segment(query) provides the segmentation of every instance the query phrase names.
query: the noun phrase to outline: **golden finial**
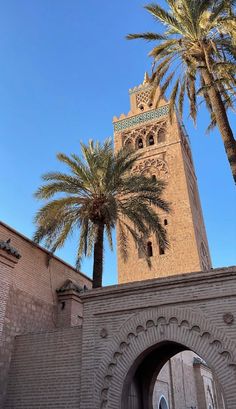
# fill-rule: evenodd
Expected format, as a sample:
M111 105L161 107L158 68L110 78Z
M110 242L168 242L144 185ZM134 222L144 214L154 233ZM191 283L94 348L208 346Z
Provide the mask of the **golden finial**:
M144 77L143 85L147 85L146 84L150 83L150 79L148 74L149 73L145 72Z

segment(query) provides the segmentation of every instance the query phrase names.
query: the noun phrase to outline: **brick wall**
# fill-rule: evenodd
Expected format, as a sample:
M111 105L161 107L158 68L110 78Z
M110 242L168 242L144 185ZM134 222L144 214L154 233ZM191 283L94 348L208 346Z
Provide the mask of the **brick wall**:
M0 240L6 240L11 238L11 243L20 253L22 257L12 272L11 283L18 289L48 303L55 303L55 289L60 287L66 279L71 279L77 283L83 285L85 284L89 287L91 287L91 280L83 274L79 274L74 268L55 256L51 257L49 252L34 243L30 240L1 222L0 223Z
M80 393L81 344L81 327L72 328L57 330L50 332L17 336L10 371L7 398L4 409L31 409L35 408L54 409L64 408L79 409Z
M134 88L130 95L131 109L127 115L122 114L119 119L114 116L114 147L116 153L128 140L133 149L137 149L137 142L141 138L143 142L143 148L139 150L142 154L133 170L139 173L144 173L147 177L156 176L157 180L162 179L167 183L162 197L171 203L171 213L167 214L159 209L158 213L162 224L166 229L169 242L169 248L160 253L159 245L156 240L155 234L150 235L148 239L152 244L151 268L147 265L145 258L141 257L137 247L133 242L131 235L128 235L129 253L129 259L124 262L119 244L120 238L119 227L117 231L117 240L118 244L117 251L119 283L123 283L185 273L192 271L205 271L211 269L211 262L198 190L196 177L189 144L181 123L175 113L171 122L168 118L168 112L163 112L158 118L154 116L153 107L157 104L159 91L157 88L152 96L154 102L151 106L145 103L137 105L137 99L140 93L152 92L150 86L145 83L138 87ZM158 103L159 109L168 103L162 98ZM135 120L139 114L144 115L142 123ZM158 136L161 129L164 134L164 140L159 140ZM151 146L147 140L151 134L154 142Z
M100 290L94 290L85 294L81 297L84 303L83 330L83 351L81 393L81 398L83 402L83 409L99 409L103 408L115 409L119 406L125 378L139 359L155 347L172 342L190 349L203 358L216 374L223 388L226 398L226 409L235 409L236 395L236 386L235 373L233 368L236 357L236 267L227 269L217 270L206 273L195 273L157 279L104 288ZM225 320L228 314L232 317L232 321Z
M6 260L0 259L0 408L5 395L7 380L7 375L11 359L15 336L21 334L55 329L58 323L57 316L57 300L56 289L61 287L68 278L81 286L86 285L89 289L91 286L91 280L58 258L50 255L48 251L36 245L31 241L0 221L0 240L4 240L11 239L11 245L17 249L22 257L16 264L10 263L6 264L1 262Z

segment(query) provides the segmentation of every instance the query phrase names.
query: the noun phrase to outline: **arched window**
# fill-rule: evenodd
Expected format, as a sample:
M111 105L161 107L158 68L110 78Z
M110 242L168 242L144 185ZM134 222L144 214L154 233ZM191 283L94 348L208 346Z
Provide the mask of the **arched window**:
M166 134L165 129L161 128L158 133L158 143L160 143L164 142L166 138Z
M125 142L125 147L129 149L133 148L132 147L132 143L131 139L127 139Z
M137 148L140 149L142 149L144 147L143 144L143 139L142 138L138 138L137 144Z
M152 243L150 240L147 244L147 255L148 257L152 257L153 256L153 252Z
M156 175L152 175L151 178L153 182L156 182L157 180Z
M154 145L155 141L154 143L154 138L153 134L149 134L148 137L148 141L147 141L149 146Z
M164 219L164 224L165 226L168 225L168 220L166 219Z
M163 395L160 399L158 409L169 409L169 407L166 399Z

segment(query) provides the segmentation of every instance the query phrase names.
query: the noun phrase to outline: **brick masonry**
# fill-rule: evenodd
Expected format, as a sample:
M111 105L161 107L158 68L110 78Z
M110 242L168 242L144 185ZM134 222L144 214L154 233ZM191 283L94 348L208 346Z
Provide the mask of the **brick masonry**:
M148 279L194 271L208 271L211 267L211 262L199 195L189 141L181 122L175 114L172 123L168 119L168 109L158 118L152 115L153 109L156 105L160 90L155 91L152 102L150 98L153 90L147 82L134 89L130 95L130 111L126 117L123 113L119 119L114 118L114 141L115 151L128 144L134 149L138 149L138 143L141 137L143 148L138 150L142 155L132 172L143 173L149 177L153 176L166 182L166 187L163 196L171 205L171 213L167 214L159 210L160 221L167 232L170 247L162 254L154 234L147 238L152 244L151 269L147 264L144 258L140 254L130 235L128 233L129 257L127 261L123 260L119 242L119 227L117 231L117 250L119 283ZM123 122L126 118L130 124L129 129L123 129L115 125ZM134 119L141 113L147 117L146 121L138 124ZM168 106L167 101L162 98L158 110ZM153 139L153 145L148 144L150 135ZM160 141L160 131L163 136Z
M176 343L192 350L202 357L215 372L223 388L225 394L227 409L235 409L236 397L236 328L235 324L236 312L236 267L228 269L216 270L205 273L196 273L126 284L89 292L81 297L84 303L83 341L82 345L83 351L81 387L81 409L126 409L122 402L122 393L127 375L133 366L148 349L166 342ZM227 325L223 317L226 313L232 313L235 321Z
M87 277L3 223L0 223L0 240L10 241L23 257L18 259L0 247L0 407L6 409L60 408L81 409L127 409L127 391L134 374L152 350L163 364L171 357L171 348L166 350L166 355L161 355L161 348L169 345L180 352L186 348L192 350L202 357L214 371L224 390L227 409L235 409L236 401L236 267L226 269L210 270L211 264L190 149L186 136L177 118L170 124L167 118L167 101L162 100L155 116L151 111L149 86L147 82L131 92L131 111L127 117L121 115L120 119L115 118L115 150L129 139L135 145L142 132L144 145L151 129L157 146L145 146L145 154L139 164L137 171L148 171L164 177L168 183L166 198L173 203L173 212L168 218L167 226L171 247L165 254L161 255L154 248L153 267L149 272L143 260L138 257L137 249L131 245L131 256L127 266L123 264L118 250L119 281L129 283L81 293L77 286L91 288L91 281ZM57 296L56 289L61 288L68 280L75 283ZM201 382L201 374L207 373L207 369L199 366L197 379ZM160 131L165 130L165 140L158 141ZM141 129L137 124L139 117L142 121ZM152 280L131 282L148 278ZM180 271L188 274L177 275ZM140 117L140 109L145 111ZM161 214L163 222L165 215Z
M214 371L224 390L227 409L235 409L236 395L236 329L235 325L236 309L236 267L226 269L216 270L205 273L193 273L120 285L89 291L80 296L83 307L83 327L65 328L45 332L17 336L11 365L6 403L4 409L58 408L99 409L127 409L123 401L123 392L133 367L148 350L170 342L192 350L202 357Z
M81 357L81 327L72 328L57 330L45 333L39 333L17 336L11 365L10 376L10 381L8 387L8 393L4 408L7 409L25 409L42 408L49 409L63 408L78 409L80 400L80 379Z
M47 251L20 234L3 223L0 223L0 240L6 240L11 239L11 244L18 250L22 257L18 260L9 254L1 250L0 259L0 355L0 408L4 399L7 382L7 377L13 349L15 336L21 334L56 329L58 325L57 304L57 298L56 289L61 287L68 278L77 284L84 286L91 287L91 280L58 258L53 256Z

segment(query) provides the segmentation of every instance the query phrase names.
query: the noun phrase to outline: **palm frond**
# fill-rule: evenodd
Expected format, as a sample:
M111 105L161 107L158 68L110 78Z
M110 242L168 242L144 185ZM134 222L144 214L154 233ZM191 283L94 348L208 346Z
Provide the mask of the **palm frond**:
M169 115L170 121L172 121L174 109L176 102L177 95L179 87L180 80L177 80L173 88L172 92L170 96L169 103Z
M187 94L189 99L190 105L190 114L194 122L195 124L196 122L197 108L196 101L196 97L195 80L196 80L195 76L191 75L189 75L187 81Z
M160 92L157 102L157 106L158 104L165 94L165 93L167 89L171 83L171 82L174 77L175 73L173 72L172 71L166 79L164 83L164 85L163 83L160 88Z
M182 80L182 82L180 86L180 90L178 100L178 111L181 119L183 115L184 98L186 89L186 78L185 76Z
M164 24L168 26L172 27L180 33L181 33L181 26L180 28L176 18L161 7L158 4L152 3L147 5L146 4L145 9L150 13L151 13L155 20L160 21Z
M127 40L139 39L143 39L147 41L154 41L165 40L166 38L166 36L155 33L149 32L144 33L128 34L126 37Z
M58 154L58 159L69 167L69 173L51 172L43 176L43 183L36 192L36 197L47 201L37 212L35 216L36 231L33 238L37 242L43 242L47 248L53 251L63 246L68 237L76 230L80 230L76 259L81 261L83 256L90 256L95 248L94 244L96 240L99 223L105 230L109 244L112 249L112 231L116 225L120 225L120 235L123 241L123 248L122 253L126 258L128 250L129 233L139 241L141 236L145 238L151 230L151 222L158 222L152 214L151 206L158 210L169 212L169 204L161 197L166 184L161 181L154 184L150 178L131 174L132 168L141 157L141 152L136 152L123 148L116 154L113 153L111 141L107 140L104 144L90 141L88 145L81 144L82 158L75 154L70 155ZM138 232L135 237L135 228ZM132 194L134 199L132 204Z

